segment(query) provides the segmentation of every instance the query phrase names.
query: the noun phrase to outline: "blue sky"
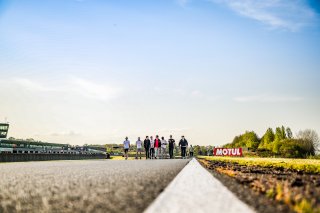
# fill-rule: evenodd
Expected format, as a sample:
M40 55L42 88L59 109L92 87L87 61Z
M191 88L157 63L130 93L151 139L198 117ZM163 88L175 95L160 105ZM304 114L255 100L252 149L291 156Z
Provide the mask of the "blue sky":
M138 136L157 134L165 136L172 134L177 138L183 134L195 144L218 145L230 142L234 136L248 130L253 130L262 135L267 128L281 125L290 126L295 133L301 129L310 128L320 132L319 110L320 106L320 24L319 20L320 6L319 1L287 0L267 0L263 1L243 0L163 0L159 1L101 0L58 0L28 1L16 0L0 1L0 121L6 117L11 124L10 136L75 144L120 142L127 135L134 140Z

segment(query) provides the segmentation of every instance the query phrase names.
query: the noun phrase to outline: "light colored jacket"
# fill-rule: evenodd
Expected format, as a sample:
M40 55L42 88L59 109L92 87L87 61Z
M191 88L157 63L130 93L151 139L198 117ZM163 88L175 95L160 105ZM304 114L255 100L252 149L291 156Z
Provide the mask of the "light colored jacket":
M143 141L140 140L136 141L136 144L137 148L141 149L142 147L142 142Z
M129 149L130 147L130 141L129 140L125 140L123 143L124 147L124 149Z
M161 147L165 149L166 149L167 144L168 144L166 140L164 139L165 140L161 140Z
M155 145L154 139L151 140L150 138L150 148L154 148L154 143Z

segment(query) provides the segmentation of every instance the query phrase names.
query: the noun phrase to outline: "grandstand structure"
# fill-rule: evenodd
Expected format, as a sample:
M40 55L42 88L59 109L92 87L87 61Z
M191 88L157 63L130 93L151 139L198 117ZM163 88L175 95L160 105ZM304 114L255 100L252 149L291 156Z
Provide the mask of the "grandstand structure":
M0 123L0 140L2 138L6 138L8 133L9 128L9 124L7 123Z
M8 132L9 128L9 123L0 123L0 153L26 154L106 154L105 150L97 149L96 147L82 146L72 146L68 144L51 143L33 140L33 139L29 140L15 139L11 138L7 139Z

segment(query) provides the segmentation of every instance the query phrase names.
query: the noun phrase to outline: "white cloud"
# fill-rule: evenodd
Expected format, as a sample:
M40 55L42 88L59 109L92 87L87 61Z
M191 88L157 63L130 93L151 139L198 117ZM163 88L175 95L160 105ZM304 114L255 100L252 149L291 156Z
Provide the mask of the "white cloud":
M282 102L298 102L303 100L304 99L300 97L290 96L279 96L261 95L257 95L255 96L244 96L236 97L235 96L234 101L239 102L244 102L242 103L249 102L261 102L265 103Z
M204 98L205 96L203 93L198 90L195 90L191 92L191 96L197 98Z
M192 1L190 0L176 0L176 1L180 6L184 7L189 3Z
M42 84L38 82L33 81L29 79L23 78L16 78L12 80L13 82L14 83L24 88L25 89L33 91L40 91L44 92L49 91L57 91L57 88L51 88Z
M297 31L302 27L311 24L316 19L316 14L312 8L303 0L262 0L264 1L256 0L208 0L212 2L223 4L240 15L253 19L262 23L272 28L283 29L293 31Z
M155 87L154 90L157 94L168 96L175 96L179 98L190 98L205 101L216 101L222 97L220 96L215 96L206 94L201 91L197 89L193 90L189 90L185 88L178 88L160 87Z
M97 100L106 101L115 98L120 94L121 90L122 89L102 84L99 84L94 82L79 78L72 78L70 82L71 84L71 89L79 94L80 94L88 98L97 99Z
M188 91L187 93L186 89L177 88L161 87L156 87L155 86L154 91L157 93L161 95L173 95L182 96L186 96L188 95Z
M121 94L122 88L110 86L109 84L102 84L84 79L76 77L71 77L64 81L56 83L55 86L51 86L49 82L41 82L29 79L23 78L18 78L7 80L5 82L10 82L26 90L34 92L55 92L68 94L80 96L101 101L107 101L117 97Z
M195 97L200 95L201 93L200 91L196 90L190 92L189 90L182 88L178 88L160 87L155 87L154 90L157 93L161 95L173 95L183 97Z

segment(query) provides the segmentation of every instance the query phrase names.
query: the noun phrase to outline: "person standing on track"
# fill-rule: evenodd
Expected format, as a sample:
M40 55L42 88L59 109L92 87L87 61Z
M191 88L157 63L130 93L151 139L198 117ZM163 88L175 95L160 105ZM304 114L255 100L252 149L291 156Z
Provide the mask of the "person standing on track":
M146 136L146 139L144 141L144 145L146 157L146 159L150 158L150 151L149 153L150 149L150 140L148 136Z
M136 159L138 159L138 152L140 156L140 160L141 159L142 145L142 140L141 142L140 137L138 137L138 140L136 142L136 150L137 148L136 155Z
M163 136L161 139L161 159L166 159L166 152L167 142L164 138Z
M154 147L155 143L154 145L155 141L154 141L152 136L150 136L150 158L153 159L154 159L155 155L155 149Z
M128 153L130 146L130 140L129 142L128 137L126 137L124 142L123 143L124 150L124 154L126 161L128 158Z
M189 155L191 159L193 157L194 149L192 145L190 145L189 151Z
M172 135L170 135L170 139L168 140L169 146L169 151L170 159L173 159L174 157L174 153L173 155L175 146L175 141L172 137Z
M182 159L185 159L186 157L186 150L188 146L188 142L187 141L184 137L183 135L179 143L179 145L181 149L181 155Z
M161 140L160 140L158 135L156 135L156 139L154 141L155 155L155 159L156 159L160 156L161 150Z

